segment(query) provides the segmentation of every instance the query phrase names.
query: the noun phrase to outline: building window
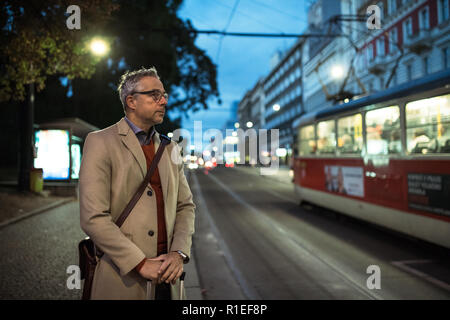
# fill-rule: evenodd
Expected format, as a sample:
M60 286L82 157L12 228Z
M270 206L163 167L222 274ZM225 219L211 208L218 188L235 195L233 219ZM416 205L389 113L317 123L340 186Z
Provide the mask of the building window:
M428 57L424 57L423 60L424 75L428 75L430 72L430 68L429 57L427 56Z
M370 62L373 60L374 56L373 44L371 43L367 46L366 51L366 53L367 61Z
M397 27L394 27L389 33L389 51L392 55L393 54L398 50L398 32Z
M442 49L443 59L443 63L444 69L448 69L450 66L450 52L449 47L445 47L447 48Z
M388 15L391 15L395 13L397 9L396 2L398 0L388 0Z
M380 1L380 2L377 3L377 5L380 9L380 18L381 20L384 19L384 3Z
M407 42L410 37L411 37L413 33L412 26L412 18L410 17L404 21L403 24L403 30L404 42Z
M382 36L377 39L377 55L383 57L385 54L385 40L384 36Z
M441 23L448 20L449 18L449 0L438 0L438 13L439 23Z
M419 20L420 27L418 27L422 30L427 30L430 28L429 21L429 11L428 7L425 7L424 9L420 11Z
M406 69L407 73L407 80L410 81L412 80L412 65L410 64L409 63L406 67L407 71Z

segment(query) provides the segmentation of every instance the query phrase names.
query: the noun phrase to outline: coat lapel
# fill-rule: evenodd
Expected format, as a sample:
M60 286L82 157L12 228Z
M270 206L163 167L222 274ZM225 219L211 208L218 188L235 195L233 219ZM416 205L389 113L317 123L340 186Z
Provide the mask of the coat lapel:
M160 177L163 193L164 202L167 203L167 199L169 180L169 163L170 159L168 150L167 145L164 151L158 164L158 170ZM160 144L160 140L159 133L155 132L154 136L155 152L156 153L158 149Z
M118 132L121 137L122 141L127 148L131 152L138 163L140 167L143 178L144 178L147 171L146 162L145 156L140 145L139 141L123 117L118 123Z

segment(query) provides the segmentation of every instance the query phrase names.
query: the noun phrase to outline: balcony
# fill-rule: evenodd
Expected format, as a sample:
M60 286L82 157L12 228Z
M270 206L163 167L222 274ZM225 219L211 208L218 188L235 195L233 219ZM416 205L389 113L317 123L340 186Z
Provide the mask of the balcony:
M431 33L430 29L421 29L420 31L415 34L411 35L407 35L405 41L404 46L410 50L412 52L418 54L422 53L424 51L429 50L432 46L432 40Z
M369 72L375 75L378 75L384 73L386 70L388 59L386 55L377 55L373 60L369 62L368 68Z

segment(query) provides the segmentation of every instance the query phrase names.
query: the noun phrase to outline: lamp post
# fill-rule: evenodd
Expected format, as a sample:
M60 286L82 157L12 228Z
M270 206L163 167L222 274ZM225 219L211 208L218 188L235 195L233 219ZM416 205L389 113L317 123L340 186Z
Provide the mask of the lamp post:
M19 159L18 186L18 190L22 192L30 190L30 179L31 169L33 165L33 152L34 148L33 143L34 107L35 93L35 86L33 81L28 86L28 100L20 105L20 116L19 121L20 127L19 140L20 146Z

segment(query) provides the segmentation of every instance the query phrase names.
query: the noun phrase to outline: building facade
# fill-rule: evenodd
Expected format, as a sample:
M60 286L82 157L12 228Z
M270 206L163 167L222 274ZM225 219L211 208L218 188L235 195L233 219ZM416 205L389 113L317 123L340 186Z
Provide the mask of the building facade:
M291 151L297 138L297 133L291 128L293 120L305 114L329 107L335 106L450 68L450 0L318 0L310 6L308 14L308 33L327 35L326 37L312 37L305 40L299 39L284 55L278 57L277 62L270 72L258 85L262 85L264 93L264 115L265 123L260 127L267 129L279 129L280 147ZM240 102L239 122L254 120L256 113L249 91ZM370 5L376 5L380 12L379 20L381 29L372 28L366 20L372 12L367 12Z
M303 39L299 39L284 55L279 62L263 80L263 85L265 97L264 107L265 129L279 129L279 150L278 155L284 163L291 153L294 140L292 126L292 121L303 113L304 109L302 103L303 98L302 81L302 55Z
M364 14L368 5L375 4L381 9L381 29L361 32L353 24L352 29L357 30L352 33L352 37L359 49L356 61L356 72L369 93L382 90L400 84L449 68L450 36L449 0L396 0L368 1L354 0L354 7L357 14Z
M258 129L265 129L264 105L265 101L265 93L263 87L263 79L259 79L253 88L246 92L243 99L239 102L238 113L238 125L234 127L243 131L245 135L244 137L239 136L240 139L244 139L245 143L245 150L243 155L240 155L245 162L251 164L257 164L259 155L258 136ZM251 144L255 147L254 152L250 152ZM252 136L253 142L249 141ZM253 131L254 135L250 136Z

